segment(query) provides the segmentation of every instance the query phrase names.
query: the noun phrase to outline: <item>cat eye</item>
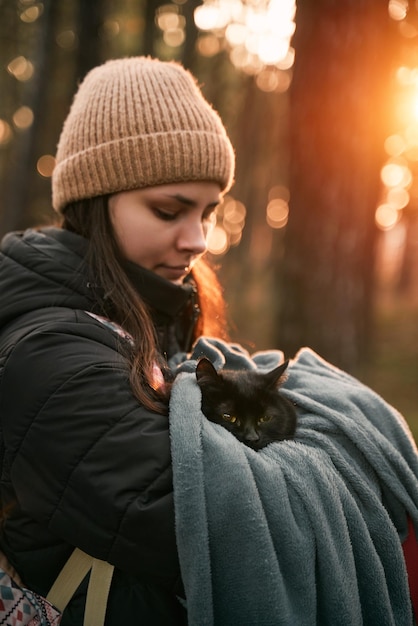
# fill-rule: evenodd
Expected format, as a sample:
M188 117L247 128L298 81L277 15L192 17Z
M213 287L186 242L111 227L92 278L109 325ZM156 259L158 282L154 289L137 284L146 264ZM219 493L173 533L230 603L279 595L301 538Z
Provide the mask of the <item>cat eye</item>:
M272 417L268 415L266 415L262 417L258 420L259 425L261 423L267 423L271 421Z
M223 413L222 416L222 418L226 421L230 422L231 423L235 423L236 421L236 417L227 413Z

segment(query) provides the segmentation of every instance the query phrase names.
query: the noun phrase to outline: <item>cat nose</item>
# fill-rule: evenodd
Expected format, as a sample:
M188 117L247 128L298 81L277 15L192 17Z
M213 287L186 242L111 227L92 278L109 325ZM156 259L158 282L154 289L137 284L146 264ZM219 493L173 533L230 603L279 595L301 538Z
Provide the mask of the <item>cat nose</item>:
M258 441L260 437L259 436L258 432L252 427L250 427L245 431L244 438L247 441L253 442Z

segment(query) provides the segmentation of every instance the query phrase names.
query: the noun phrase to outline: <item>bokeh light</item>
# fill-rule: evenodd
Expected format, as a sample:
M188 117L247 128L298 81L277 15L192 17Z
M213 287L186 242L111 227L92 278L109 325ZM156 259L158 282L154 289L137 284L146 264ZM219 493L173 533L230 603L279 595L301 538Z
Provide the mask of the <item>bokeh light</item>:
M222 48L220 39L214 35L210 34L206 34L200 36L197 41L197 49L200 54L205 57L210 57L214 56L220 52Z
M399 134L393 134L386 139L384 145L385 150L388 155L393 156L398 156L403 153L406 147L406 142L404 138Z
M411 184L412 180L412 174L407 164L403 162L389 162L383 166L381 170L381 178L383 182L386 187L397 187L399 186L406 187Z
M408 9L408 0L389 0L388 8L389 14L391 18L397 21L403 20L406 17Z
M375 222L383 230L389 230L398 224L402 217L403 209L415 204L418 199L418 181L414 179L417 170L418 154L418 67L404 64L397 68L395 76L398 86L395 104L395 116L399 122L399 128L384 141L384 148L388 158L381 170L380 174L383 185L380 203L375 212ZM389 0L388 5L389 17L398 22L399 33L406 38L418 36L418 31L415 25L407 21L410 4L409 0ZM418 2L415 0L416 9Z
M388 204L381 204L377 209L375 215L375 220L378 227L383 230L388 230L394 227L398 222L400 218L400 215L396 208Z
M208 239L208 250L211 254L218 255L224 254L229 248L228 236L223 228L219 226L215 226L211 232Z
M55 166L55 158L51 155L47 154L40 157L37 162L37 170L39 174L43 177L51 177Z
M12 75L18 80L23 82L27 81L32 78L34 71L34 67L32 63L27 59L23 56L18 56L8 63L7 68L8 72Z
M26 106L22 106L17 109L13 115L13 122L15 127L21 130L27 129L32 125L34 117L33 110Z
M75 32L72 30L65 30L58 33L55 38L56 42L60 48L67 50L71 50L76 47L77 39Z
M180 14L178 4L166 4L159 7L156 12L155 20L156 24L163 34L163 40L166 45L173 48L181 46L184 43L186 35L185 29L186 25L186 21L184 16Z
M12 130L10 126L6 120L0 119L0 147L3 146L7 145L11 140L13 136L13 134Z
M229 53L230 59L234 66L249 74L257 75L267 67L276 68L276 74L266 75L256 84L265 91L285 91L291 82L288 72L281 81L277 73L287 71L292 67L294 60L294 51L289 44L295 31L295 22L296 4L295 0L266 0L262 2L251 2L247 0L204 0L203 4L195 8L194 17L196 26L201 30L225 42ZM208 56L214 55L215 45L208 47ZM205 55L205 48L198 42L198 50Z
M247 210L244 204L232 196L228 194L224 199L223 203L218 207L216 214L216 224L211 233L209 239L208 248L211 253L215 255L220 255L226 253L230 248L239 244L241 240L243 231L245 224Z
M103 23L101 30L101 37L106 40L110 40L118 36L120 32L120 25L118 21L114 19L106 19Z
M269 226L275 229L279 229L284 227L287 223L288 219L289 209L288 203L284 199L280 198L276 198L269 201L266 211L266 219Z
M20 14L20 19L26 23L30 23L34 22L42 15L43 11L43 7L42 3L36 3L23 10Z
M409 192L405 188L399 187L391 187L387 192L387 203L391 206L397 209L401 209L405 207L409 204L410 196Z

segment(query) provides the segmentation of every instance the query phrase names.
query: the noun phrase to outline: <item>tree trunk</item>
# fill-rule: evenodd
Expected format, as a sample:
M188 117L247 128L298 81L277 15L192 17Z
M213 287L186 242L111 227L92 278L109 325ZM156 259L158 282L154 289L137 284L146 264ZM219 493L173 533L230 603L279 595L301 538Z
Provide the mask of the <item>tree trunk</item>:
M82 80L89 70L103 62L101 50L100 29L103 24L104 6L104 0L96 0L92 3L85 0L79 0L78 11L78 19L77 30L79 42L76 59L76 80L77 84Z
M32 125L17 137L11 152L10 175L7 179L4 197L4 209L0 217L0 235L15 229L23 228L33 186L31 181L36 175L36 144L44 114L45 94L48 86L50 69L50 53L56 9L55 3L51 0L45 0L39 30L39 36L33 60L35 69L35 73L26 86L27 91L22 104L29 107L33 111L34 119Z
M294 41L296 59L290 97L290 164L289 168L290 210L283 267L283 293L278 345L290 356L302 345L308 345L342 368L352 372L367 356L370 344L374 279L374 263L376 236L374 217L380 186L379 171L384 159L383 144L386 135L384 103L389 90L391 26L386 3L379 0L299 0L296 20L297 26Z
M159 6L160 6L164 3L160 0L146 0L145 13L144 20L145 18L145 26L143 44L143 54L146 56L155 56L155 44L157 29L155 22L156 13Z
M185 40L182 49L181 62L185 68L192 70L194 69L194 64L197 55L196 48L196 44L198 32L194 19L194 10L201 4L201 0L190 0L182 6L182 13L186 20L185 33Z

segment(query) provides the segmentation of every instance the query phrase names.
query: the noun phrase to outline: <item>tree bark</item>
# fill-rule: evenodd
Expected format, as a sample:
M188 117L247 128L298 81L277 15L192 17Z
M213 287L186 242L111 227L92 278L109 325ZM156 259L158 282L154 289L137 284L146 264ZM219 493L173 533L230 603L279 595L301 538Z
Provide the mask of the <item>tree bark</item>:
M0 216L0 235L24 227L27 212L33 186L32 181L36 175L36 143L43 120L44 112L45 95L48 86L50 71L50 53L56 9L55 3L51 0L46 0L43 4L43 14L40 19L39 36L33 60L35 69L34 76L28 81L26 95L22 104L26 105L32 110L34 117L32 125L17 137L11 152L10 175L7 179L4 195L4 208Z
M201 0L188 0L182 8L182 13L186 20L185 33L185 40L182 49L181 59L180 60L184 67L190 70L194 70L194 64L197 54L196 47L196 43L198 35L198 31L194 19L194 10L201 4Z
M372 319L376 233L374 218L380 186L379 171L384 159L383 148L388 114L383 107L388 94L391 62L391 26L386 3L379 0L314 0L299 0L296 20L297 27L294 42L296 57L290 97L290 163L289 167L290 211L286 235L282 282L283 293L278 345L290 355L303 345L308 345L342 368L353 372L367 356L370 345Z
M103 60L101 49L100 30L104 20L104 0L95 0L93 3L86 0L79 0L78 11L78 19L77 30L79 42L76 59L76 80L78 84L91 69L100 64Z
M145 13L144 20L145 18L145 27L143 43L143 54L146 56L155 56L155 41L157 32L157 28L155 22L155 18L158 7L164 3L160 0L146 0Z

